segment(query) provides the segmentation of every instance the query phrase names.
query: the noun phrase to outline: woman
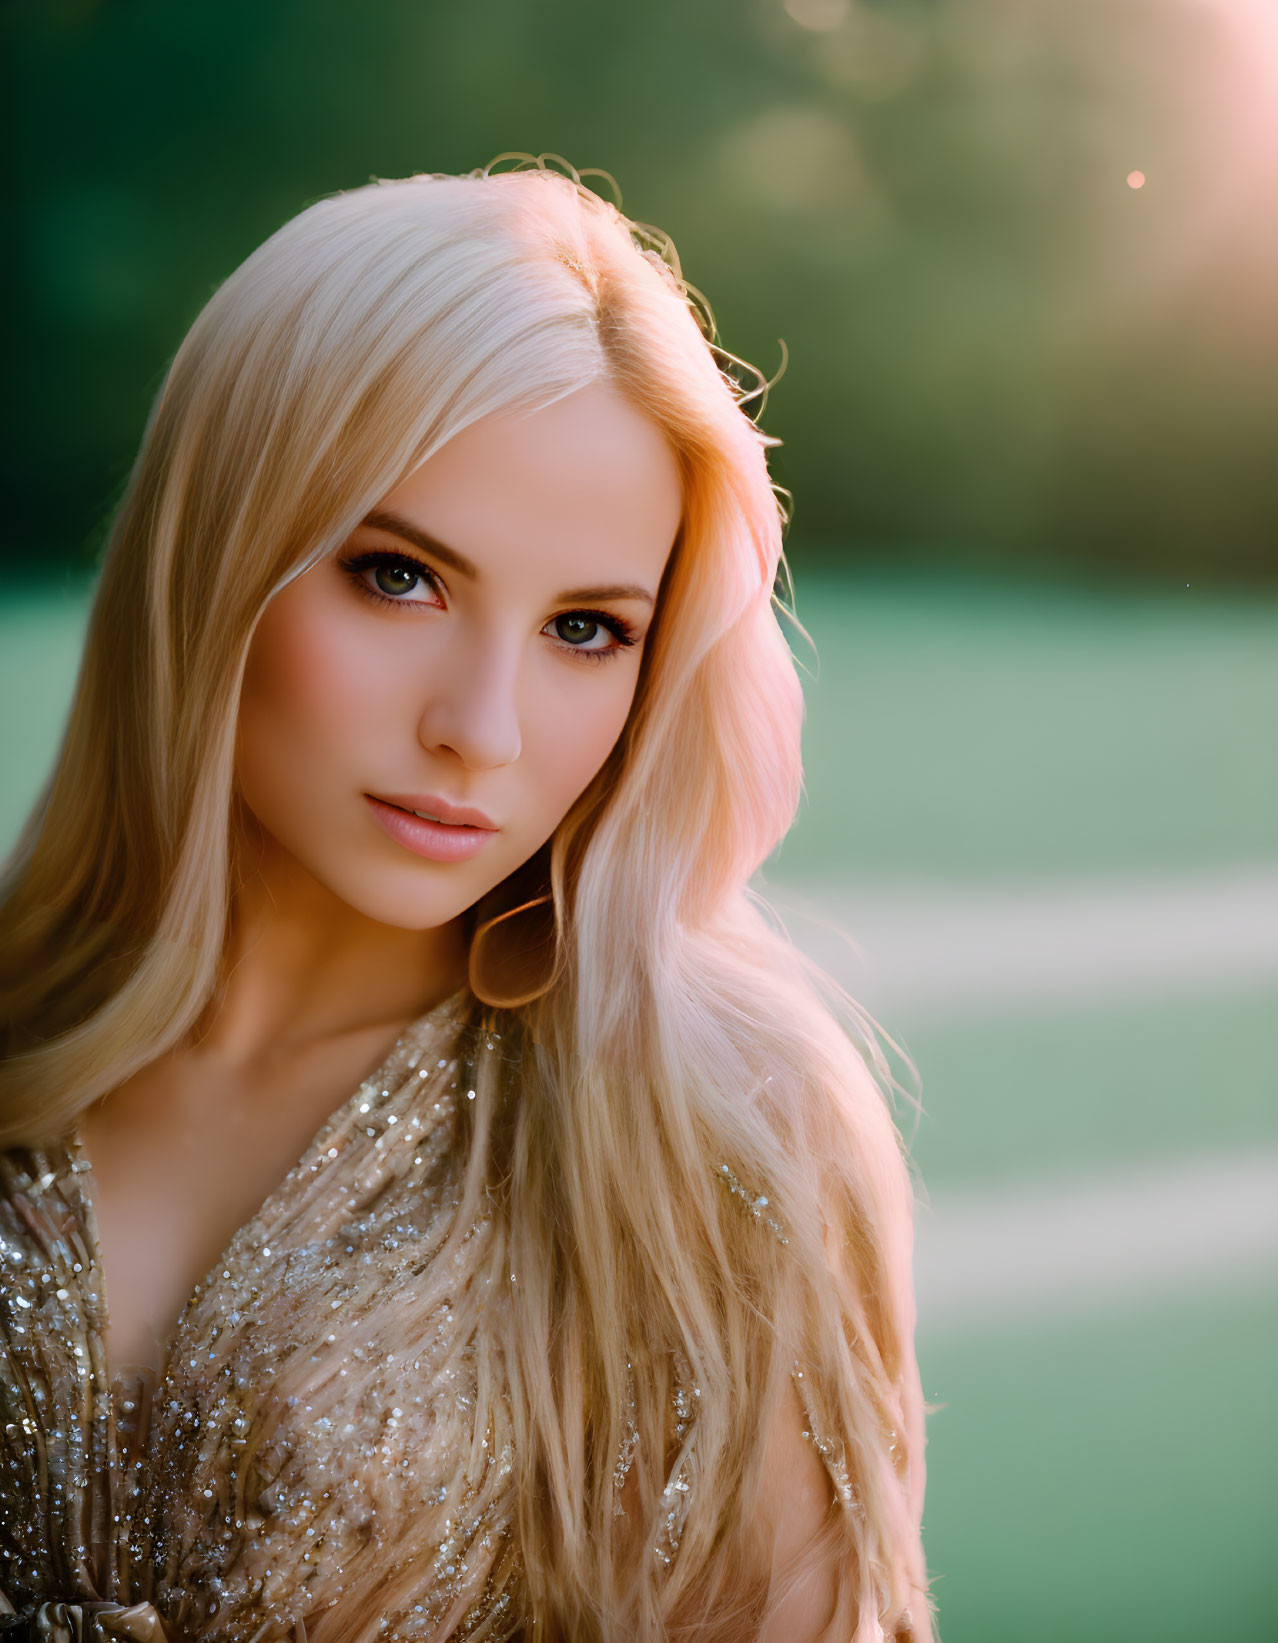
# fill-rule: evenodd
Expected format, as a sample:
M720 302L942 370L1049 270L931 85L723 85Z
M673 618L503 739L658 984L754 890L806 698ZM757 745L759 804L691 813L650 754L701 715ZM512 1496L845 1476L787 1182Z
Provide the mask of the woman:
M0 1095L4 1463L0 1473L0 1589L17 1635L355 1643L358 1639L922 1639L932 1636L920 1544L923 1418L912 1344L909 1178L881 1091L794 949L762 916L746 884L792 822L800 785L801 689L773 607L782 525L761 436L668 247L570 177L532 166L376 184L315 204L269 239L214 295L179 350L155 407L103 566L69 727L53 776L7 867L0 922L6 1036Z

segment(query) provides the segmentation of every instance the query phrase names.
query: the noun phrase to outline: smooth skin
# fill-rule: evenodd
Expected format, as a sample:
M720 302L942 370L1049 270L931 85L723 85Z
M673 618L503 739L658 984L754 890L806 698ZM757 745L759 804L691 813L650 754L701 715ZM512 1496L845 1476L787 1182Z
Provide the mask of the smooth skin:
M531 414L492 416L460 432L382 500L339 550L292 581L266 607L251 646L238 716L233 896L226 981L194 1034L88 1110L79 1126L92 1171L109 1306L108 1364L162 1368L179 1316L196 1285L301 1155L314 1134L418 1016L462 986L467 972L461 914L539 849L602 765L626 723L663 572L681 519L682 485L677 459L661 431L609 384L599 382ZM425 793L484 811L498 830L468 861L435 862L410 852L378 826L366 794ZM790 1480L769 1503L779 1553L825 1507L830 1487L791 1410L777 1428L775 1481ZM820 1634L790 1625L787 1640Z

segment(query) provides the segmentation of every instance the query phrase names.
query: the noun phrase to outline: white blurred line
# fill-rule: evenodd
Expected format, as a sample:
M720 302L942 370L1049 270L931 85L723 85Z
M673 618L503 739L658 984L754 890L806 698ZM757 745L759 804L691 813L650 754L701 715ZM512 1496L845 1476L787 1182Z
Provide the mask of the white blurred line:
M1001 1322L1086 1315L1130 1306L1158 1296L1253 1285L1278 1279L1278 1151L1213 1157L1046 1185L1023 1184L974 1194L942 1193L916 1209L915 1273L921 1335L962 1331Z
M783 919L793 939L876 1016L916 1005L931 1017L958 1011L1009 1014L1055 1007L1154 998L1188 990L1211 992L1278 981L1278 867L1259 867L1200 876L1135 877L962 886L945 883L865 886L786 882L758 886Z

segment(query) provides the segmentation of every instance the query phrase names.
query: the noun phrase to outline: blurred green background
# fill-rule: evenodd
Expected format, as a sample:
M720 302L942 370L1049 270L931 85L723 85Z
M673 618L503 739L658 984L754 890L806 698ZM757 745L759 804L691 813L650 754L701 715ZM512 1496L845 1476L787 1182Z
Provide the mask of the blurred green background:
M508 149L556 152L617 176L628 212L673 232L690 279L711 297L728 347L774 373L783 335L792 361L768 423L786 442L777 471L797 495L796 548L844 561L902 542L949 560L1125 568L1156 579L1275 577L1278 467L1271 459L1278 394L1278 25L1271 0L690 0L599 7L582 0L369 0L355 9L341 0L11 0L5 8L11 158L8 267L23 318L12 343L5 556L26 570L33 544L80 556L124 474L166 360L213 286L279 223L315 197L380 175L472 169Z
M1278 1637L1278 1008L1278 462L1278 13L1270 0L647 0L641 8L577 0L199 1L14 0L5 8L11 281L19 323L9 349L0 604L0 849L9 847L53 757L71 693L101 536L169 357L208 293L269 231L317 196L380 175L472 169L508 149L554 152L616 174L628 212L670 230L730 349L774 373L785 341L790 364L766 407L778 478L796 494L790 538L809 708L807 794L798 825L760 880L800 941L847 983L918 1066L925 1114L918 1123L920 1354L932 1415L926 1536L946 1643Z

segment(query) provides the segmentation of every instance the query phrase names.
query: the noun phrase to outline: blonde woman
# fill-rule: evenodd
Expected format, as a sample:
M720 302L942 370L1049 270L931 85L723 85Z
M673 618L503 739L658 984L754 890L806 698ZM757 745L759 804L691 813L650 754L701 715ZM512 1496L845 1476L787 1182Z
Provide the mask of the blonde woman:
M773 600L783 525L761 435L670 246L569 175L535 164L374 184L315 204L269 239L213 296L180 348L158 397L103 565L69 725L53 774L6 868L0 912L5 1057L0 1065L0 1633L26 1638L321 1643L470 1640L923 1640L932 1636L920 1537L924 1430L912 1335L909 1177L881 1089L830 993L765 917L746 883L786 832L799 799L802 696Z

